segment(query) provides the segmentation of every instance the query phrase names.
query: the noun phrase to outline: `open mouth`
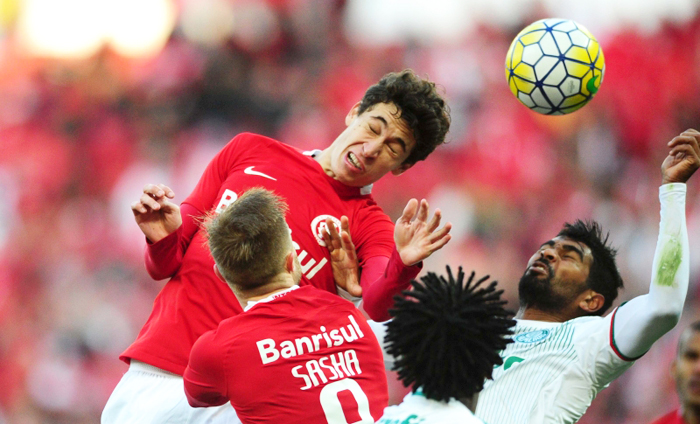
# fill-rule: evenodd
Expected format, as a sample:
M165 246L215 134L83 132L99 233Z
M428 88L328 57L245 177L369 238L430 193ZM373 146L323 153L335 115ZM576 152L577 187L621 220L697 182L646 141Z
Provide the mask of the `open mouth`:
M358 170L362 171L363 170L362 165L360 161L353 152L349 152L347 156L348 161Z
M535 262L530 268L531 271L542 274L548 275L549 273L549 267L545 264L541 262Z

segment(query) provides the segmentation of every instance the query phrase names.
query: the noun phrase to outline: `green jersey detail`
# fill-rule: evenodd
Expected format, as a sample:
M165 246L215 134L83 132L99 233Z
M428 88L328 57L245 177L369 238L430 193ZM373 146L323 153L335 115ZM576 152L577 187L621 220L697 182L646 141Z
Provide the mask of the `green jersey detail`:
M524 359L516 356L510 356L505 359L504 364L504 370L508 370L511 366L517 363L524 361Z

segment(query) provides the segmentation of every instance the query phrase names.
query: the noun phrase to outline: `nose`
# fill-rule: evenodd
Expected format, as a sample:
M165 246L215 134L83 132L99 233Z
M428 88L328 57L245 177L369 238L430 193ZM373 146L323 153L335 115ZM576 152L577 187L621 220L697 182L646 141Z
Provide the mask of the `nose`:
M547 259L550 263L554 261L556 258L556 250L552 247L545 247L541 252L541 257Z
M378 156L381 150L383 142L379 140L373 140L364 143L362 149L363 156L370 158L373 158Z

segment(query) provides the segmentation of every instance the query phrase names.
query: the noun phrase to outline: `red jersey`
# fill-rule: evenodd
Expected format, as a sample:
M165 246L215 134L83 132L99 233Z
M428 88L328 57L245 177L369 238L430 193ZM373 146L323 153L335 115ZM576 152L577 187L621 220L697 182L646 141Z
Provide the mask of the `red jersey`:
M650 423L651 424L688 424L683 418L679 410L675 410L671 412Z
M347 186L328 176L317 161L295 148L259 135L245 133L237 136L222 149L209 164L193 192L182 204L183 224L178 231L150 246L147 261L165 261L157 272L149 271L156 279L172 277L155 299L153 310L137 339L119 358L125 361L135 359L180 375L184 372L192 345L205 332L213 329L223 320L241 312L240 306L227 284L218 279L213 272L214 263L207 245L205 231L197 226L198 219L209 211L220 211L251 187L263 187L282 197L288 205L287 221L303 273L301 285L310 284L333 293L336 289L331 269L329 252L321 237L327 216L338 222L342 215L348 216L351 236L356 247L360 267L364 267L368 260L380 257L393 257L382 278L390 280L394 294L405 288L419 271L419 267L404 267L394 247L393 236L394 225L364 188ZM364 298L367 303L368 292L364 291ZM393 295L381 294L390 300Z
M387 384L381 349L375 336L360 312L351 303L332 294L309 286L298 288L274 295L237 316L224 320L217 329L204 334L193 346L188 366L184 374L184 384L189 403L193 406L218 406L230 401L242 423L283 423L326 424L373 423L380 418L388 402Z

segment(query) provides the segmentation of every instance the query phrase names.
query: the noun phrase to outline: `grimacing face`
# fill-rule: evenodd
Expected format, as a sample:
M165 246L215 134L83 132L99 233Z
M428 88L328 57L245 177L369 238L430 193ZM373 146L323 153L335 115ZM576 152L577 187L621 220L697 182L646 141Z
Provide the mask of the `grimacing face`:
M586 282L593 262L593 258L590 248L584 244L564 237L557 237L544 243L530 259L519 284L519 294L521 306L530 307L545 311L556 311L570 306L577 296L587 289Z
M682 404L687 407L693 406L700 407L700 333L692 329L687 329L681 336L678 354L672 365L671 373L675 379L678 395Z
M372 106L361 114L358 114L359 102L351 110L346 117L346 128L320 156L319 161L328 175L349 186L360 187L374 183L390 171L397 176L412 166L403 164L410 154L416 143L413 133L404 120L398 117L398 108L395 104L380 103Z

